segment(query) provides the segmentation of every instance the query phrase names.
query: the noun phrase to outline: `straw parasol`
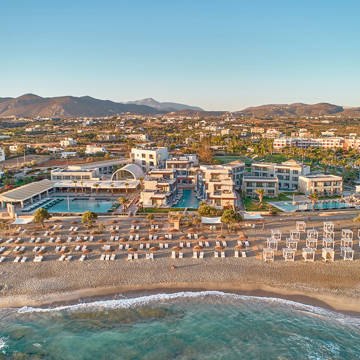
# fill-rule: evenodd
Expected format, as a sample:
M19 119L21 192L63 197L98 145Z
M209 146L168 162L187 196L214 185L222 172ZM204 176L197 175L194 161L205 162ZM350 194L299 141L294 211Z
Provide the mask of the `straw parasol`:
M201 235L199 239L201 240L205 240L208 238L204 235Z
M172 228L168 231L173 232L177 231L177 229L173 228Z
M150 250L150 252L154 252L159 250L159 248L157 247L151 247Z
M126 242L126 240L123 236L122 239L121 237L119 241L122 242Z
M195 245L197 246L194 246L193 250L200 250L203 248L199 245Z
M237 249L241 249L244 247L241 245L236 245L235 248Z
M134 248L132 247L128 249L128 252L136 252L137 250L137 248Z
M224 248L224 247L220 245L216 245L218 246L215 246L215 250L223 250Z
M138 222L135 218L134 220L132 220L133 225L134 224Z
M130 233L133 233L131 234L135 233L135 229L130 229Z
M165 237L162 236L158 239L161 241L165 241Z
M150 232L154 232L156 230L154 228L150 228L149 231Z
M193 233L195 231L194 228L190 228L188 231L191 233Z
M139 240L141 241L145 241L147 240L143 237Z
M82 253L86 254L84 253L88 253L92 250L88 249L84 249L83 251L82 249Z
M111 248L112 247L108 248L104 251L106 252L110 252L115 251Z
M180 251L182 249L178 246L174 246L173 248L172 246L172 250L176 251Z
M224 239L225 238L224 235L220 234L218 236L217 234L217 239Z
M180 240L184 240L183 241L187 239L186 236L185 237L184 235L180 237Z

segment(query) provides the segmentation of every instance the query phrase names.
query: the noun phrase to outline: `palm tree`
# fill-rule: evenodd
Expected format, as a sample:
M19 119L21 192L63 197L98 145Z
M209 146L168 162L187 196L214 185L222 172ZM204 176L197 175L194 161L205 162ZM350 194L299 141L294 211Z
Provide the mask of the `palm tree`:
M98 192L99 184L97 183L93 185L96 189L96 194Z
M257 189L253 192L258 195L259 201L258 200L259 206L260 208L263 202L264 194L265 194L264 189L258 188L260 189Z
M74 185L75 189L75 193L76 191L77 187L76 189L77 181L78 180L73 180Z
M111 193L113 194L113 192L114 184L112 184L110 185L111 189Z
M83 180L81 180L80 183L82 191L83 192L84 191L83 184Z
M125 210L127 202L127 199L125 197L121 197L118 199L120 203L123 207L124 211Z
M307 197L312 201L312 206L313 210L315 210L315 206L316 202L319 198L319 196L317 192L316 191L314 192Z
M128 189L129 183L125 182L127 183L124 184L126 188L126 193L128 193Z
M139 178L140 184L140 189L143 190L144 178L142 177Z

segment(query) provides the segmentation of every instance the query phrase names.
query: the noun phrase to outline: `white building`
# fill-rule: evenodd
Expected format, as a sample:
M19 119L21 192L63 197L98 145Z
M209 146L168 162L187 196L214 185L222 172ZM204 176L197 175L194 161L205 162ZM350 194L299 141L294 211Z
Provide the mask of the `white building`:
M5 152L1 147L0 149L0 161L4 161L5 159Z
M344 139L340 137L311 138L303 138L297 137L299 138L289 137L283 137L281 138L274 139L273 146L274 150L279 151L287 147L306 148L311 148L309 147L317 148L334 149L338 148L342 148L344 143Z
M60 146L64 147L68 147L77 145L77 141L74 139L70 137L68 137L60 141Z
M167 147L160 147L158 148L132 148L130 154L132 162L138 165L142 168L145 173L152 169L157 168L164 168L166 161L169 156Z
M85 154L90 155L92 155L98 153L107 153L107 149L106 151L105 147L94 145L87 145L85 150Z
M318 174L316 175L299 176L299 191L307 195L311 194L315 192L322 196L333 195L341 195L343 188L343 181L342 177L333 175Z

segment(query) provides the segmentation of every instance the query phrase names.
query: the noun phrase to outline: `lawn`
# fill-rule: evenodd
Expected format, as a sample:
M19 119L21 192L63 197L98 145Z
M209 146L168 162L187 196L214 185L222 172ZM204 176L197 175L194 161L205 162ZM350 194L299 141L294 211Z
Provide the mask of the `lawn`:
M262 205L259 208L259 204L257 199L253 199L248 197L243 198L244 205L246 211L264 211L268 210L267 202L278 201L287 201L291 200L289 197L282 193L277 196L278 197L272 198L268 197L264 197ZM279 210L274 208L276 212L277 210Z
M140 214L159 213L177 212L186 210L184 209L186 208L157 208L149 207L151 208L147 208L139 209L137 213ZM187 211L197 211L197 209L188 208Z
M216 155L215 154L214 159L218 161L222 164L225 164L233 161L240 160L248 164L250 159L244 156L234 155Z

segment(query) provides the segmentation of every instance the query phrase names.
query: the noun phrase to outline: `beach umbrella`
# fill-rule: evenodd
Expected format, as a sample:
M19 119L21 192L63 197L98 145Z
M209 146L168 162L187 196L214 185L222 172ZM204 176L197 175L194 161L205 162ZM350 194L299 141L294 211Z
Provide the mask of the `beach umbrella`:
M237 249L241 249L244 247L241 245L236 245L235 248Z
M192 233L193 232L195 231L194 228L190 228L188 231Z
M82 253L88 253L92 250L88 249L84 249L83 251L82 249Z
M122 239L121 237L119 241L122 242L126 242L126 240L123 236Z
M104 243L104 240L103 239L99 239L98 242L103 243Z
M199 245L196 245L196 247L195 245L193 249L196 250L200 250L203 248Z
M159 250L159 248L157 247L151 247L150 250L150 252L154 252Z
M218 234L220 235L217 235L217 239L224 239L225 238L222 234Z
M136 252L137 250L138 249L132 247L128 249L128 252Z
M135 233L135 229L131 229L130 232L131 233Z
M187 239L186 236L185 237L184 235L180 237L180 241L181 240L185 241Z
M154 232L156 230L154 228L150 228L149 231L150 232Z
M145 241L147 240L143 237L139 240L144 241Z
M180 251L182 249L178 246L174 246L173 248L172 246L172 250L176 251Z
M162 236L158 239L161 241L165 241L165 237Z
M172 232L179 231L177 229L173 228L172 228L168 231Z
M115 251L110 247L106 249L105 252L110 252Z
M138 222L135 218L134 220L132 220L133 225L134 224Z
M204 235L201 235L199 239L201 240L205 240L208 238Z
M224 247L220 245L216 245L218 246L215 246L215 250L223 250L224 248Z

